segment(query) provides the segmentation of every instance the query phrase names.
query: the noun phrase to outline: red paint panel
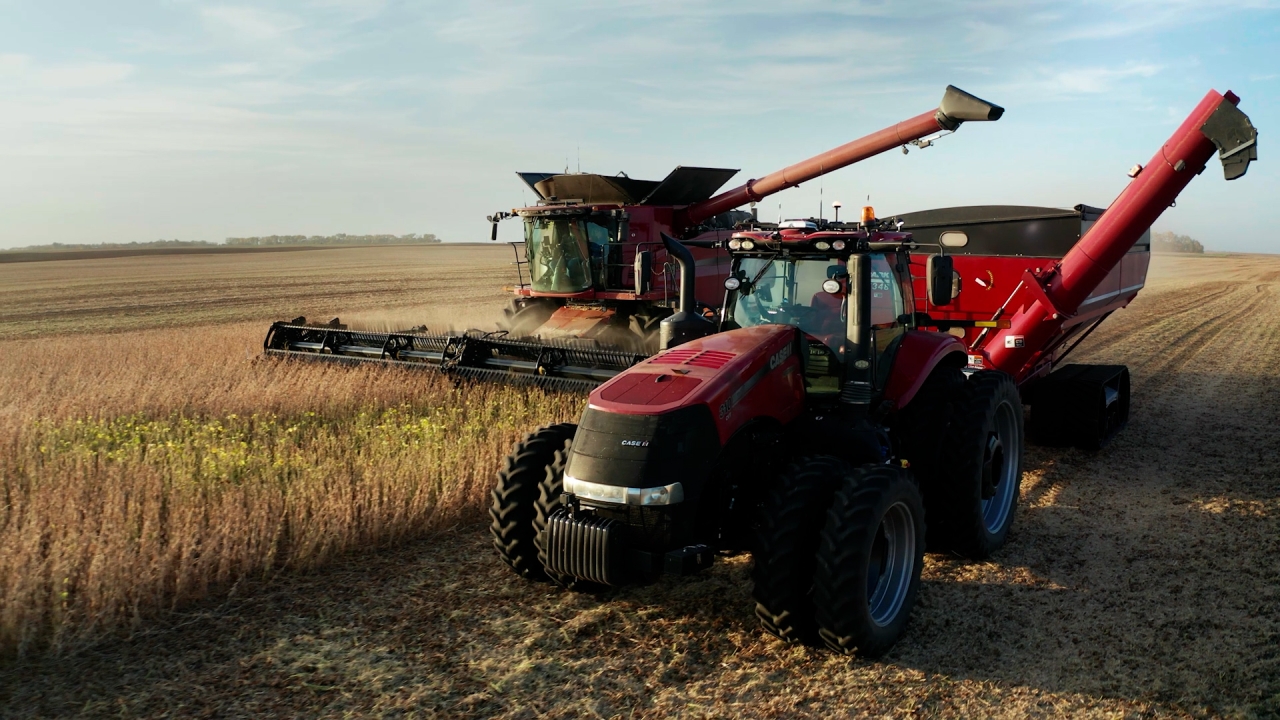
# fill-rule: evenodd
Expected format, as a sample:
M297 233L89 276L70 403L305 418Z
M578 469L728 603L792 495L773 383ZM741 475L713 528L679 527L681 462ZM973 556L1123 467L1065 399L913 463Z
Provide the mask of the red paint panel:
M601 399L612 402L619 402L634 405L663 405L678 401L702 382L699 378L666 374L635 374L623 378L618 382L610 383L608 389L601 393Z
M906 333L897 351L886 388L885 398L893 402L899 408L906 406L914 397L935 366L950 354L966 354L966 346L953 336L942 333L913 330Z
M706 405L716 420L722 443L747 421L761 417L772 417L784 424L794 419L802 409L804 392L798 355L795 351L796 329L786 325L764 325L729 331L692 341L633 367L599 387L591 394L590 404L608 412L627 414L658 414L697 404ZM696 354L707 352L733 356L722 367L714 368L681 362L678 371L685 379L701 381L680 398L672 399L670 395L655 395L652 400L642 401L631 390L659 383L652 378L671 374L670 363L661 361L677 352L690 352Z
M696 349L684 348L678 348L663 353L653 358L650 362L653 364L682 364L695 357L700 352Z
M734 358L735 354L726 352L714 351L705 351L698 354L691 359L686 361L686 364L702 367L717 369L722 367L728 362Z

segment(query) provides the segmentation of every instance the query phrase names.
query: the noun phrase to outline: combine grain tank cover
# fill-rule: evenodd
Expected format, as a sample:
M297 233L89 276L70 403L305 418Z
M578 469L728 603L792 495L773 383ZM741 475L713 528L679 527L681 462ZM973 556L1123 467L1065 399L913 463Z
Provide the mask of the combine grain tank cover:
M739 171L734 169L687 167L680 166L674 169L649 195L642 200L643 205L688 205L708 199Z
M946 253L961 255L1062 257L1073 247L1083 234L1103 213L1104 209L1083 205L1070 209L1023 206L971 206L928 210L898 215L898 219L904 222L904 230L911 232L915 240L924 244L937 244L945 233L949 235ZM1135 246L1135 251L1146 251L1150 246L1149 230ZM952 233L963 233L964 243L957 246Z
M621 176L608 176L586 173L551 175L530 185L544 201L553 197L562 200L574 200L589 204L613 204L630 205L637 204L660 184L654 181L637 180ZM521 177L535 174L522 172Z

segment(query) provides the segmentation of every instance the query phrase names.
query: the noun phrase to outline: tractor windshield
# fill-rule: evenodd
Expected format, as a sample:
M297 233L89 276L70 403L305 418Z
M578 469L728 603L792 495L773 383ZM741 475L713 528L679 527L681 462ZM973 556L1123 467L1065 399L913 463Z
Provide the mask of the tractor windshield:
M582 218L562 218L530 217L525 219L525 242L531 277L531 289L536 292L555 293L576 293L585 291L603 283L604 264L612 232L608 226Z
M737 292L732 309L732 320L742 327L774 323L793 325L825 344L838 357L843 355L846 320L846 293L842 290L833 294L823 290L822 285L827 279L845 275L844 262L836 259L806 259L775 261L770 258L742 258L737 268L739 277L745 278L743 289Z

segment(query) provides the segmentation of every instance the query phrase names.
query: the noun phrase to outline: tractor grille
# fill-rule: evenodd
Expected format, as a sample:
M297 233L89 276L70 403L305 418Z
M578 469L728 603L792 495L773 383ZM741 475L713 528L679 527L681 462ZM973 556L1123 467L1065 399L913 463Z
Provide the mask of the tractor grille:
M619 585L625 582L623 544L624 525L617 521L588 515L572 516L567 508L561 507L552 512L548 519L545 542L547 568L552 571L607 585Z
M841 401L848 404L863 405L869 405L872 399L873 389L871 383L860 381L850 381L845 384L841 394Z

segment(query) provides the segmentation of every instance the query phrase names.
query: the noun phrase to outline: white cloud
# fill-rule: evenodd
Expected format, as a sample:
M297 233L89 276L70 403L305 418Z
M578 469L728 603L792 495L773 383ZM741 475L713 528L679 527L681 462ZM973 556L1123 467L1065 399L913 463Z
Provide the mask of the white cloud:
M300 22L292 17L244 6L214 6L201 9L200 13L207 26L218 32L229 32L237 41L249 43L272 41L281 38L300 26Z
M1162 69L1158 66L1149 63L1121 68L1091 67L1076 68L1058 72L1051 78L1050 87L1055 87L1064 93L1101 93L1111 91L1119 80L1135 77L1152 77Z

